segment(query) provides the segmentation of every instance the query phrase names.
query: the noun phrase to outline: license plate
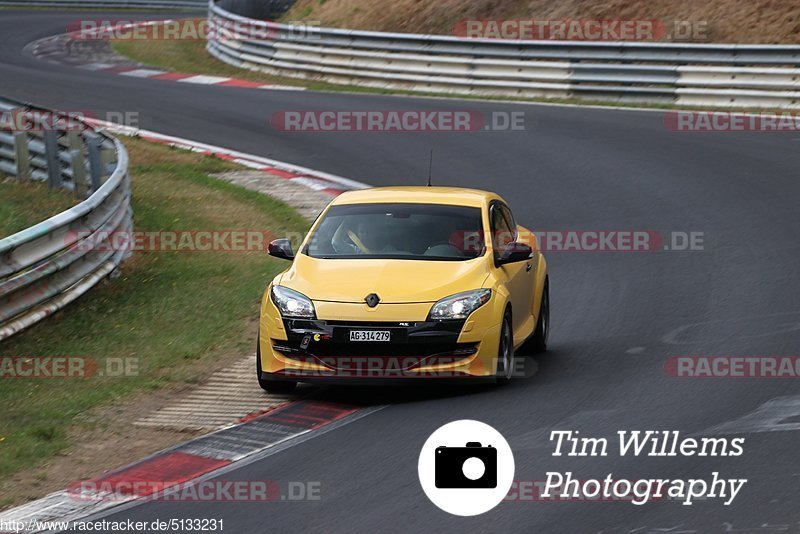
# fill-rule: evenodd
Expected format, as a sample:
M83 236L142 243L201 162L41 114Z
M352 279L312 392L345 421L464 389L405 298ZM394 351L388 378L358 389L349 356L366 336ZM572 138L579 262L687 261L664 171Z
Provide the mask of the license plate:
M364 330L351 330L349 333L349 340L351 341L390 342L390 331Z

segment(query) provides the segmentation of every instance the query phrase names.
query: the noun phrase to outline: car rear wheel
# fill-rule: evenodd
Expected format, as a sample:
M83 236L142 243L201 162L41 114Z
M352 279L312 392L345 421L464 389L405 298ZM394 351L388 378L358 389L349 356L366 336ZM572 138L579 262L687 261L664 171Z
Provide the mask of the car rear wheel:
M497 381L498 384L505 384L509 382L513 374L514 368L514 351L513 336L511 324L511 314L507 310L502 321L499 348L498 346Z
M262 389L269 393L288 393L294 390L297 384L295 381L280 381L264 379L262 377L262 372L260 346L260 332L259 334L257 343L256 360L256 365L257 377L259 385Z

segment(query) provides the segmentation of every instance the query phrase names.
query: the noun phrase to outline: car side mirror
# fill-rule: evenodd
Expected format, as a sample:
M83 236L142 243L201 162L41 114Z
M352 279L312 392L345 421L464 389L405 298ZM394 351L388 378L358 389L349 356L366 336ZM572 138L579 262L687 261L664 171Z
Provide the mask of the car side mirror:
M271 241L268 247L268 251L269 255L278 258L289 260L293 260L295 256L289 239L282 238Z
M499 256L496 262L498 266L513 263L529 260L533 251L529 245L519 242L513 242L508 244Z

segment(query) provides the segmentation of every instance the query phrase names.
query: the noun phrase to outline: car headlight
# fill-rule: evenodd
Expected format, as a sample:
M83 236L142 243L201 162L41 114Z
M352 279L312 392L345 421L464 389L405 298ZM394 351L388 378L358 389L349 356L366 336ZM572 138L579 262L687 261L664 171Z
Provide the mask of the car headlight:
M491 294L491 289L480 289L460 293L447 297L438 301L431 309L429 316L431 320L462 319L466 319L471 313L490 300Z
M272 285L271 296L273 301L283 317L288 318L298 318L315 319L315 310L312 301L303 294L282 286Z

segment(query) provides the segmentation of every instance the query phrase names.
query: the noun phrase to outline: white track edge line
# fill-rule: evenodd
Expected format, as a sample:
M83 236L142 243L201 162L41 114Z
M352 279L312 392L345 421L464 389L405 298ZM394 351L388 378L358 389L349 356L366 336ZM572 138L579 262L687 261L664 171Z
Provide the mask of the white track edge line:
M364 183L333 174L281 161L245 153L230 149L146 130L124 126L110 122L93 119L88 121L109 131L120 135L150 137L164 141L188 146L198 150L202 150L248 160L268 166L285 169L299 174L303 174L313 177L318 177L352 189L363 189L373 187Z

